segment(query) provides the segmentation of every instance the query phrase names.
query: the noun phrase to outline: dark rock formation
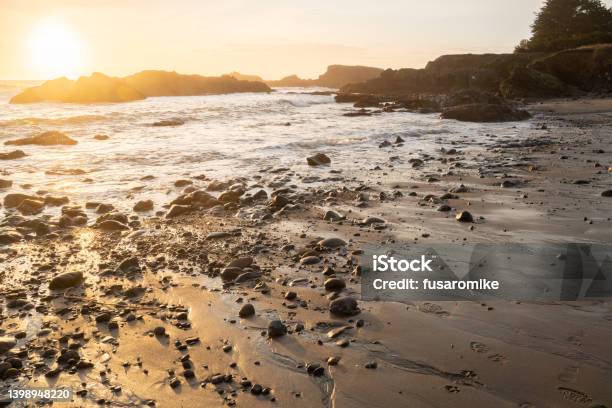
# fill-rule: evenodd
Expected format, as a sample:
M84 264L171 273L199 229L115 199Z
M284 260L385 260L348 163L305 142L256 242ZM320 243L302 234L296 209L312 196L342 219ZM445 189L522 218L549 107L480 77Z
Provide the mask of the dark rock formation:
M521 67L514 70L508 78L501 82L500 87L500 91L503 96L510 99L521 98L559 97L577 93L578 91L564 83L556 77L552 75L540 72L530 68Z
M612 44L601 44L576 48L555 53L546 57L539 59L531 64L531 68L541 72L555 76L563 82L584 91L608 92L612 92Z
M525 66L535 59L544 55L540 53L526 54L474 54L444 55L428 63L424 69L412 69L408 68L396 70L388 69L381 73L379 77L360 83L354 83L341 88L342 93L359 93L382 94L392 96L402 96L420 93L442 94L464 89L474 89L484 91L497 92L500 82L509 76L513 69L517 67Z
M317 81L317 85L332 88L340 88L349 83L362 82L379 76L383 71L382 69L378 68L363 66L330 65L324 74L320 75Z
M331 65L327 67L326 72L322 74L316 79L302 79L295 75L287 76L280 80L270 81L266 81L267 85L279 87L296 87L319 86L334 88L340 88L348 84L353 83L366 81L377 77L384 71L379 68L360 66Z

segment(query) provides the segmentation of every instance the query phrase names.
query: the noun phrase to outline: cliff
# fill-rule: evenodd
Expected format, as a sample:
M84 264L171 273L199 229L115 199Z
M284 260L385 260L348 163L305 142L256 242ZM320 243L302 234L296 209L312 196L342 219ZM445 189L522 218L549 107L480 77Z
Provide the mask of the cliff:
M124 78L110 77L100 73L95 73L88 77L81 77L76 81L72 81L66 78L60 78L46 82L39 86L28 88L11 99L9 103L30 103L50 101L55 102L80 103L125 102L143 99L150 96L182 96L244 92L267 92L272 91L265 83L259 82L239 80L230 76L214 77L206 77L198 75L183 75L175 72L159 71L144 71Z

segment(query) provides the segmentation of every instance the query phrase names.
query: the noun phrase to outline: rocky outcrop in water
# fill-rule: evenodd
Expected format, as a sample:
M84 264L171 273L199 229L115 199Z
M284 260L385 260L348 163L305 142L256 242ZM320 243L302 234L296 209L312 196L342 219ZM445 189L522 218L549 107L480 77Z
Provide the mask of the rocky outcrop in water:
M39 145L43 146L62 145L76 145L78 142L72 139L63 133L56 131L47 131L35 136L25 138L6 141L4 144L7 145L14 145L18 146L27 145Z
M150 96L185 96L242 92L268 92L272 90L261 82L239 80L230 76L214 77L206 77L198 75L183 75L175 72L161 71L144 71L124 78L110 77L100 73L95 73L88 77L81 77L75 81L64 78L60 78L46 82L39 86L28 88L11 99L10 103L62 102L75 103L128 102L143 99Z
M110 77L100 73L95 73L88 77L81 77L75 81L70 80L66 78L61 78L46 82L39 86L28 88L21 93L12 98L9 102L16 104L20 103L51 102L80 103L113 102L125 102L143 99L146 97L127 84L123 79L119 78Z

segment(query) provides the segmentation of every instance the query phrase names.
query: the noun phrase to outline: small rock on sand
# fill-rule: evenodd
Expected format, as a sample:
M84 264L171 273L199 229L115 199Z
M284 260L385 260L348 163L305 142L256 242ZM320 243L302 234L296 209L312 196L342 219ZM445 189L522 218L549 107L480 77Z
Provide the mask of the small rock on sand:
M328 210L324 215L323 219L329 221L337 221L344 220L346 217L332 210Z
M330 312L335 315L351 316L359 313L358 303L354 298L348 297L342 297L332 301L329 308Z
M463 222L470 223L474 221L473 218L472 214L467 211L462 211L456 215L456 220L460 222Z
M331 159L326 155L322 153L318 153L313 156L307 157L307 161L308 165L313 166L328 165L331 163Z
M82 272L74 271L76 272L68 272L55 276L50 282L48 287L52 290L60 290L65 289L79 285L83 281L84 277Z
M328 238L318 242L319 247L330 248L334 248L341 247L346 245L345 241L339 238Z
M268 330L268 336L273 338L282 336L286 334L287 333L287 329L285 325L279 320L274 320L269 323Z
M255 313L255 309L253 305L248 303L244 305L240 308L239 315L242 318L247 318L253 316Z
M340 278L330 278L326 280L325 279L324 285L325 289L329 291L339 291L345 288L346 284L344 280Z
M304 265L309 265L316 264L320 262L320 258L316 256L307 256L300 259L300 263Z
M370 216L361 221L361 225L365 225L368 226L372 224L374 224L381 223L379 224L385 223L385 220L382 219L377 217L371 216Z

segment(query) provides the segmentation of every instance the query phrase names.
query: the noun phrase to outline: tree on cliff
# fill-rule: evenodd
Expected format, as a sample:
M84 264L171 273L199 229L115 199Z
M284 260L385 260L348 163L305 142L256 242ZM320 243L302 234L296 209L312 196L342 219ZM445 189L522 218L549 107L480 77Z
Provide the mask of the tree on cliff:
M546 0L545 4L537 14L534 22L531 27L532 37L528 40L522 40L514 51L518 52L542 51L546 52L555 51L586 45L612 42L612 9L608 9L600 0Z

